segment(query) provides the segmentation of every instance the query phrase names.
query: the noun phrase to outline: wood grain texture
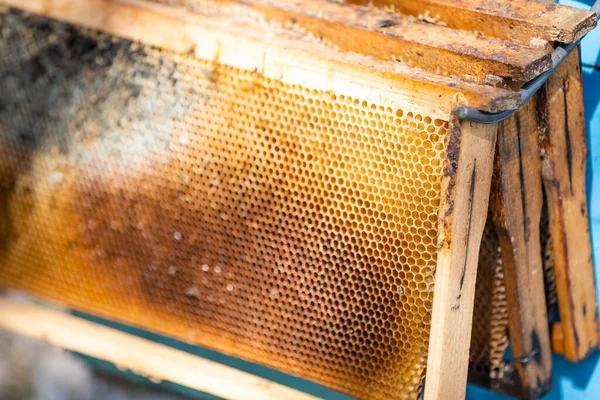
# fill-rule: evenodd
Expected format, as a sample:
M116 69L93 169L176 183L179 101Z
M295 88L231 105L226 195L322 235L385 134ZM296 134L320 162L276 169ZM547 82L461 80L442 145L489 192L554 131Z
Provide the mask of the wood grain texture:
M475 284L480 243L487 214L496 138L497 125L482 125L469 122L455 122L449 139L448 152L442 183L442 201L438 226L440 238L437 266L425 391L425 399L465 399Z
M102 31L147 44L183 53L191 53L202 59L215 60L219 63L249 70L258 70L267 77L317 90L328 90L334 93L363 98L383 104L388 102L421 107L435 116L447 118L457 102L487 111L494 112L516 107L520 101L520 94L511 91L444 76L410 67L391 61L382 61L354 54L344 53L316 41L302 40L243 18L239 20L230 15L207 16L144 1L133 1L89 0L85 2L75 2L71 0L0 0L0 4L12 6L34 13ZM371 95L383 91L390 95L384 97ZM364 90L367 86L374 90Z
M156 381L168 381L193 389L231 400L259 399L264 400L293 399L303 400L318 399L313 396L230 367L145 339L42 306L18 301L7 298L0 298L0 328L46 342L58 347L110 362L119 367Z
M267 0L230 0L234 2L246 5L261 12L267 19L283 23L294 23L317 37L331 42L342 50L354 52L384 60L396 59L408 65L438 72L444 75L453 75L482 83L489 74L519 81L528 81L550 67L550 48L531 47L502 41L475 33L422 22L414 19L391 14L373 8L361 7L324 0L282 0L275 2Z
M538 94L538 112L542 126L540 138L541 142L542 172L548 204L560 317L564 341L563 346L555 346L555 351L564 348L564 356L571 361L579 361L599 346L599 336L598 313L586 195L586 167L587 147L579 51L575 51L558 69ZM554 341L560 340L559 334Z
M485 0L459 0L455 1L441 0L418 0L414 1L390 0L373 0L372 5L381 6L434 23L443 25L456 29L462 29L480 32L488 36L518 42L524 44L531 44L531 39L536 38L548 41L573 42L580 38L594 27L598 19L592 12L559 5L553 2L540 2L521 0L513 1L493 2ZM366 0L349 0L354 3L365 4Z
M520 379L522 398L537 399L550 389L552 376L551 349L545 293L539 229L543 197L542 192L541 171L538 148L536 106L535 99L532 99L514 116L500 124L490 204L494 222L500 242L504 272L508 309L510 344L516 371Z

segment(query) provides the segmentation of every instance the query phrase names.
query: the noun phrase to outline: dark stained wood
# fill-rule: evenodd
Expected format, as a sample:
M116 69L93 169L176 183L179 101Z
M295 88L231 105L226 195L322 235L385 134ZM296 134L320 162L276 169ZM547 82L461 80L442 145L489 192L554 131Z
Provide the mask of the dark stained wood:
M503 377L495 380L488 375L481 375L471 371L468 376L468 382L475 385L486 388L495 392L503 394L511 397L518 398L521 394L519 379L516 375L514 369L510 368L505 371Z
M586 195L586 168L587 148L579 51L575 51L560 67L538 94L538 111L542 128L540 133L542 164L542 173L548 204L552 245L557 287L559 311L561 322L562 336L555 327L553 342L564 341L554 347L555 351L564 350L565 357L572 361L579 361L599 346L598 311Z
M532 99L514 116L500 124L490 206L500 242L507 295L510 343L516 371L521 384L521 394L523 398L536 399L550 389L552 368L550 338L547 315L539 228L543 197L537 135L536 100Z
M438 255L426 378L425 400L464 399L468 370L469 350L479 249L487 215L490 185L493 165L497 126L454 121L451 129L442 183L442 196L439 213L439 244Z
M234 20L225 12L215 18L144 1L125 0L117 2L110 0L88 0L84 3L70 0L0 0L0 4L6 4L30 12L86 27L101 30L125 38L183 53L195 53L198 57L212 59L218 58L224 63L250 70L261 70L265 75L290 83L310 82L321 73L333 81L339 77L358 82L372 81L401 97L409 97L412 104L421 106L425 103L439 115L447 116L458 98L463 103L492 113L516 107L520 101L520 94L511 91L444 76L395 63L391 60L385 61L343 53L326 46L317 46L316 41L290 39L255 24L248 24L248 19ZM298 70L309 71L310 76L299 75ZM236 30L230 29L234 21Z

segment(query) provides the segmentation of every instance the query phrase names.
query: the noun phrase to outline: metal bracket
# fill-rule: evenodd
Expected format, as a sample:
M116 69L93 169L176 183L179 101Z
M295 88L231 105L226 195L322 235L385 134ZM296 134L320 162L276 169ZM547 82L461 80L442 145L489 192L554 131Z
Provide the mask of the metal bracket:
M551 68L527 83L520 89L521 99L521 104L517 108L496 113L487 113L471 107L461 106L454 109L455 115L461 120L465 120L485 124L493 124L498 123L508 118L518 111L544 84L558 67L579 44L583 37L577 41L570 44L559 43L552 54L552 64ZM600 0L596 0L591 9L600 19Z
M521 363L522 364L526 364L530 362L539 352L539 350L537 349L533 349L529 355L525 357L519 357L513 358L513 362Z

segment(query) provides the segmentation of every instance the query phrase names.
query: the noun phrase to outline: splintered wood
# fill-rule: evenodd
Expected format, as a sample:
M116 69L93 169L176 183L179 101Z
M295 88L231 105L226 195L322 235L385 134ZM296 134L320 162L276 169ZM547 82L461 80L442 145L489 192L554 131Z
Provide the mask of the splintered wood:
M401 1L253 0L0 0L8 9L1 11L0 73L0 284L88 313L147 329L287 372L359 398L376 399L464 399L468 374L475 382L524 398L539 398L551 383L550 330L545 297L543 243L551 243L561 321L553 327L552 341L570 360L580 359L598 346L597 311L585 197L585 138L580 79L576 54L553 76L540 95L500 125L481 125L456 119L458 105L494 112L517 108L522 100L517 89L550 68L554 41L573 42L596 26L596 14L563 6L526 1L436 0ZM74 344L58 341L60 346L97 355L98 342L73 335ZM540 237L543 181L546 192L551 238ZM40 330L20 329L27 318L8 313L12 321L4 326L40 337ZM213 393L236 399L243 392L209 385ZM208 364L185 359L207 377ZM261 382L242 378L259 396ZM273 393L303 397L276 385ZM62 317L31 308L48 320ZM481 308L490 312L489 318L473 318ZM93 326L66 319L90 332ZM513 362L503 358L509 343Z

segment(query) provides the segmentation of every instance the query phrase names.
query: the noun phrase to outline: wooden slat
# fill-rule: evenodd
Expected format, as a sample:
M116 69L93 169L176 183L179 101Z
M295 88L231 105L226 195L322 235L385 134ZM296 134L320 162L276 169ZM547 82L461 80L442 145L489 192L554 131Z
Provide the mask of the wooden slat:
M520 95L510 91L468 82L401 65L391 61L387 62L340 52L315 42L290 39L262 26L248 25L247 19L238 21L227 15L205 17L182 10L142 1L88 0L84 2L69 0L0 0L0 4L16 7L27 11L110 33L118 36L182 53L193 53L200 58L218 61L223 64L250 70L257 70L267 77L316 90L326 90L379 103L387 101L398 102L398 106L413 108L417 106L436 117L447 118L457 102L491 112L514 108L520 103ZM387 98L381 99L381 91L390 94ZM373 93L379 94L373 99Z
M478 82L483 82L488 75L510 78L517 81L528 81L551 66L549 49L519 45L488 38L472 32L460 31L420 22L413 19L389 15L383 11L322 0L284 0L273 2L266 0L223 0L222 3L243 4L254 10L260 11L268 21L276 21L282 24L295 24L308 32L333 44L344 51L349 51L387 61L395 59L405 64L446 75L453 75ZM27 0L20 7L42 3L41 9L46 13L57 8L56 4L66 2L58 0L41 1ZM65 12L76 5L66 6Z
M549 49L519 45L489 38L475 33L450 29L446 27L424 23L414 19L390 15L382 11L324 0L281 0L274 2L267 0L230 0L236 3L243 4L261 12L267 19L283 23L294 23L316 36L332 43L345 51L351 51L384 60L396 59L408 65L438 72L445 75L455 75L470 80L481 82L490 74L519 81L528 81L550 67L551 63Z
M580 360L599 346L599 331L597 302L586 195L586 166L587 148L579 51L575 51L558 69L538 94L538 110L542 124L541 137L542 172L548 205L560 317L563 330L564 344L555 348L556 352L562 346L566 358L573 361ZM558 333L554 341L561 339Z
M318 398L302 392L224 365L148 340L132 335L67 314L38 305L16 301L9 298L0 298L0 328L50 343L55 346L113 363L121 369L128 369L139 375L158 381L168 381L193 389L231 400L261 399L266 400L291 399L306 400L314 400Z
M485 0L413 0L409 1L397 0L373 0L372 5L395 10L399 12L453 28L480 32L488 36L514 41L528 45L533 37L547 41L574 42L595 27L597 20L596 14L588 10L582 10L550 3L543 3L523 0L496 2ZM349 0L358 4L365 4L366 0Z
M533 98L513 117L500 124L490 206L492 211L493 219L500 242L504 272L508 310L510 343L515 368L520 380L521 387L520 398L536 399L550 389L552 377L551 347L545 296L544 277L539 230L543 196L538 144L536 104Z
M439 222L440 247L438 254L425 391L425 399L430 400L436 399L445 400L464 399L466 388L477 264L481 239L486 220L496 138L497 125L482 125L469 122L453 125L449 140L448 152L442 184L442 203L440 207Z

